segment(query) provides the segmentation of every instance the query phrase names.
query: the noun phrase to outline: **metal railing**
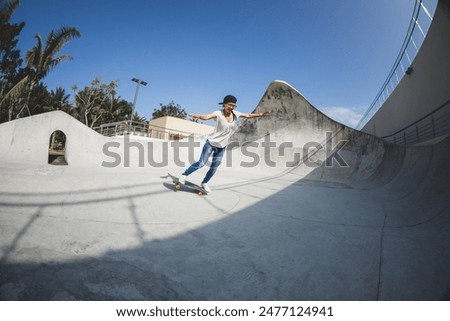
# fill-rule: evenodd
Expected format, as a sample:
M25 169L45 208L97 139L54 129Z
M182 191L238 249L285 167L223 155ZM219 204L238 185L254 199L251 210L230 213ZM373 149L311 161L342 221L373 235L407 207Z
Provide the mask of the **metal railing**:
M406 127L401 129L395 133L387 136L383 136L382 138L391 143L401 145L413 145L434 139L450 133L450 99L432 112L428 114Z
M206 137L206 135L170 128L162 127L151 124L150 126L148 122L124 121L119 122L111 123L101 125L93 128L94 130L103 135L109 137L116 136L131 135L135 135L145 137L161 139L172 140L179 140L190 137L197 138L202 138Z
M405 74L409 74L411 71L411 65L423 42L433 19L432 15L437 5L437 0L416 0L410 24L404 41L396 60L380 90L373 101L356 126L357 129L361 130L364 126L381 107L399 83Z
M99 133L103 135L108 137L121 135L132 134L143 136L148 136L148 122L124 121L120 121L122 122L117 122L105 124L92 128Z

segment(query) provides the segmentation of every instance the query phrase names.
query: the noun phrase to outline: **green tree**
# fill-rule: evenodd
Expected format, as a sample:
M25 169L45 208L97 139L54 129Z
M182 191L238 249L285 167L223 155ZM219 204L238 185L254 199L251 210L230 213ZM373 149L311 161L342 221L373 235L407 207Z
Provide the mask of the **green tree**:
M31 95L33 89L39 81L47 76L49 72L61 62L65 60L72 60L71 56L67 54L56 56L66 43L71 40L80 37L80 33L76 28L68 27L62 27L57 31L52 30L48 36L44 45L40 35L36 33L37 44L26 53L27 71L26 76L17 83L3 98L3 100L10 98L22 98L23 104L17 115L18 118L25 108L30 116L29 102Z
M117 122L127 120L132 111L132 103L129 102L119 97L115 98L114 98L111 104L109 111L110 118L104 120L104 123ZM134 117L135 117L139 118L140 116L136 113L134 113L133 120L137 120Z
M75 98L75 106L80 116L80 121L84 123L87 126L92 128L102 117L105 118L110 108L111 101L113 101L116 93L117 81L112 81L108 84L102 82L100 77L96 77L91 83L91 86L86 86L83 90L79 91L77 85L73 86L76 95Z
M25 24L24 22L13 24L9 23L12 16L19 4L19 0L12 0L7 2L0 0L0 123L6 121L11 120L12 115L9 107L18 103L10 99L3 99L5 96L18 81L22 77L24 77L23 71L20 67L23 61L20 56L20 51L16 48L18 41L18 37Z
M41 82L39 82L32 88L32 92L30 93L30 97L29 101L30 109L31 114L35 115L50 111L53 111L50 107L51 103L51 96L45 84Z
M165 105L161 104L159 109L154 109L154 111L152 114L152 119L154 119L166 116L176 117L179 118L186 119L187 115L187 114L183 108L178 104L175 104L173 101L168 104Z
M57 87L55 90L51 90L49 99L50 99L49 105L48 107L49 111L53 111L58 110L64 111L70 114L72 107L69 100L70 96L70 94L66 94L66 93L65 89L61 87Z
M37 114L54 111L58 110L63 111L69 114L73 114L73 109L69 101L70 95L66 93L64 88L59 87L54 90L48 91L46 86L42 83L38 83L33 90L30 99L30 106L32 106L31 113L33 114Z
M132 121L139 122L144 123L142 122L147 122L147 119L143 116L140 115L136 112L135 112L132 117Z
M0 42L0 79L5 80L11 80L16 76L19 68L23 62L20 56L20 51L16 48L18 41L18 36L26 24L23 22L16 24L11 24L10 21L11 17L15 11L19 4L19 0L12 0L4 4L3 3L5 2L0 0Z
M126 120L131 113L132 108L132 104L116 96L117 94L118 81L112 81L109 83L103 83L99 77L97 77L92 81L90 86L86 86L83 90L79 91L76 85L73 88L76 94L75 99L75 108L81 122L92 128L101 124L121 121ZM133 117L140 117L136 113Z

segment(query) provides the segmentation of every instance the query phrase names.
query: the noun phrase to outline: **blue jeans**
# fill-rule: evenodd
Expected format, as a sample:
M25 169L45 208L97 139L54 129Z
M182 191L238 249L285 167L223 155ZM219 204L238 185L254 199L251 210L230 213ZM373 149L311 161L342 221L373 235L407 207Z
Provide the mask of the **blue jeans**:
M212 146L207 140L203 147L201 155L199 160L195 163L190 166L183 174L187 176L199 169L203 167L206 163L209 157L212 155L212 161L211 166L202 182L203 183L208 183L215 173L222 160L226 147L222 148Z

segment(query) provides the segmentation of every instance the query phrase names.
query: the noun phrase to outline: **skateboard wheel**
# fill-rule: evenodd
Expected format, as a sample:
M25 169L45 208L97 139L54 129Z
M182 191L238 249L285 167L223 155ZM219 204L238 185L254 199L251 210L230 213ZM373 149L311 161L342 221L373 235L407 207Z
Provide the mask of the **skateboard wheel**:
M181 186L180 188L180 185L177 184L175 187L176 187L176 190L180 190Z
M198 195L201 196L203 195L202 192L198 192Z

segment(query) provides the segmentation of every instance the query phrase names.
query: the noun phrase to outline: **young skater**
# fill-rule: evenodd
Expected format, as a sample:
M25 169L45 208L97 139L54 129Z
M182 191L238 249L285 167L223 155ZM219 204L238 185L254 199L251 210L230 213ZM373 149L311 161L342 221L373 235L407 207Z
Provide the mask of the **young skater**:
M217 122L215 128L212 134L210 134L203 147L200 158L197 162L193 164L183 172L179 180L180 184L184 184L187 176L204 166L211 155L212 155L212 161L211 166L203 180L201 185L207 192L211 192L211 190L207 184L213 176L221 162L227 145L231 136L237 127L237 121L239 117L250 118L260 117L269 115L270 112L245 114L235 110L237 101L236 97L230 95L226 95L220 104L223 105L223 109L215 111L209 115L189 114L193 118L197 118L203 120L208 120L213 119Z

